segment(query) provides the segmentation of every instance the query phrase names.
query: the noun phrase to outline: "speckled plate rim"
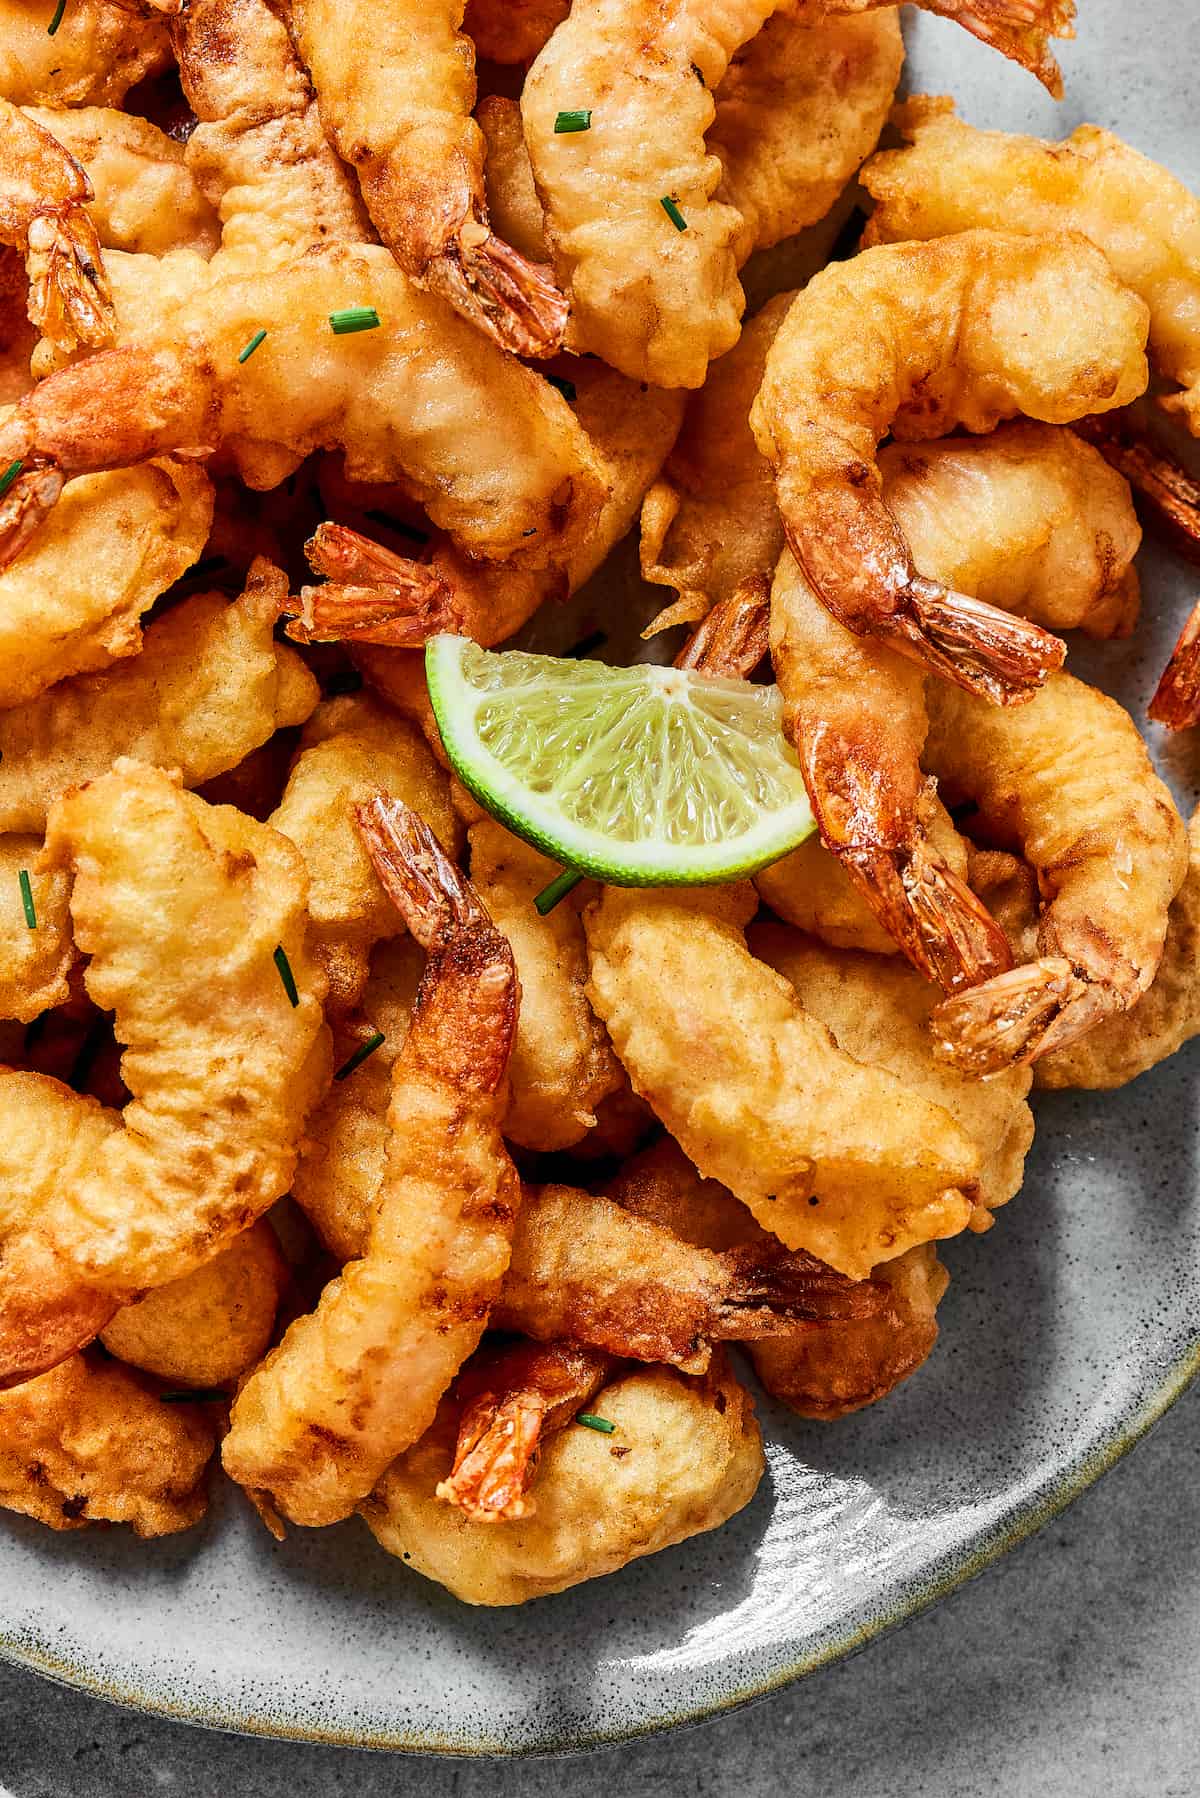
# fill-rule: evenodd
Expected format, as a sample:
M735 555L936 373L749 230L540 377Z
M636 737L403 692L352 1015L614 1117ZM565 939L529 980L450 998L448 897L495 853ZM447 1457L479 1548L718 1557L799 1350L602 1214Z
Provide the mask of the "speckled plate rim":
M734 1689L719 1701L648 1718L624 1728L578 1730L560 1739L548 1731L516 1748L497 1741L472 1743L431 1732L341 1731L244 1711L234 1704L173 1705L90 1673L86 1664L60 1659L47 1647L0 1631L0 1659L43 1676L52 1682L127 1709L207 1729L246 1736L379 1751L479 1759L516 1759L587 1752L702 1723L756 1702L808 1675L864 1649L879 1637L916 1617L969 1583L1059 1515L1130 1452L1200 1374L1200 1328L1159 1380L1148 1386L1037 1490L1011 1505L995 1523L915 1576L898 1580L883 1593L878 1611L858 1627L843 1628L763 1681Z

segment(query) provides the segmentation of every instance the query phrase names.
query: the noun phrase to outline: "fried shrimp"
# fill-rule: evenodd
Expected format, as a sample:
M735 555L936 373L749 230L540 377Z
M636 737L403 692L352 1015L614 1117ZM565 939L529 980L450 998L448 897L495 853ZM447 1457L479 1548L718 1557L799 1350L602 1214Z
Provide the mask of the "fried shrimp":
M931 684L927 762L948 797L973 801L989 840L1019 851L1036 871L1045 902L1038 930L1038 959L951 998L934 1014L933 1027L943 1055L966 1072L982 1074L1037 1059L1137 1003L1153 981L1163 951L1169 908L1187 872L1187 837L1167 790L1155 774L1145 745L1131 719L1115 701L1065 674L1056 674L1028 706L1000 712L956 688Z
M949 1114L879 1068L865 1066L840 1050L825 1027L807 1013L786 981L750 954L742 934L758 903L751 887L641 892L609 887L585 913L591 963L589 995L633 1084L702 1172L719 1178L791 1249L804 1249L851 1278L865 1278L873 1265L921 1241L952 1235L966 1226L979 1170L978 1150Z
M90 105L119 106L129 88L165 67L170 60L170 45L165 25L148 11L140 14L112 0L69 0L53 33L48 30L59 10L58 0L0 0L0 95L16 103L68 108Z
M1050 48L1051 40L1074 37L1075 0L914 0L920 9L956 22L975 37L1034 74L1055 98L1061 98L1063 90L1061 73ZM887 0L817 0L825 12L831 15L853 15L869 11ZM791 0L791 4L805 5L807 0Z
M449 862L433 834L402 802L379 797L358 813L378 873L429 958L403 1046L393 1064L387 1163L364 1254L327 1287L315 1312L297 1321L240 1392L222 1454L229 1474L294 1522L316 1525L338 1521L367 1496L391 1461L425 1432L453 1375L478 1344L508 1261L520 1187L500 1137L519 991L511 952L464 877Z
M322 1017L323 986L304 949L304 874L296 851L280 835L228 808L209 808L159 770L122 760L114 770L59 800L50 813L45 866L74 874L71 908L76 944L90 959L84 983L99 1008L114 1012L124 1079L133 1097L122 1119L43 1076L3 1074L6 1128L0 1167L0 1386L28 1380L92 1338L119 1306L204 1264L288 1189L304 1116L327 1074L328 1044Z
M0 241L24 254L29 281L29 318L57 353L67 353L78 347L103 348L114 340L116 321L94 222L87 209L94 192L87 174L67 149L17 106L0 98Z
M68 978L76 961L68 911L69 881L63 872L42 873L37 865L43 843L37 834L0 833L0 1019L29 1022L69 998ZM24 894L24 882L28 882L28 906Z
M969 598L918 572L909 545L884 499L876 452L882 435L934 437L959 424L981 433L1016 412L1057 423L1123 403L1145 388L1146 307L1116 281L1102 255L1078 237L1028 238L1001 232L973 231L927 244L882 246L819 273L793 304L769 352L764 381L750 418L761 450L773 466L788 543L818 596L838 621L858 635L876 638L935 672L1003 704L1026 698L1063 658L1063 645L1039 628Z
M564 1427L546 1445L537 1471L537 1511L504 1528L471 1519L436 1495L452 1474L459 1428L459 1405L447 1398L427 1434L389 1468L360 1512L382 1547L468 1604L514 1605L615 1571L632 1561L719 1526L749 1502L764 1471L761 1439L750 1396L719 1357L706 1377L692 1380L664 1367L616 1372L591 1401L597 1414L614 1425L611 1435L582 1427Z
M338 151L357 171L365 203L378 232L408 276L437 294L501 346L521 356L546 356L562 344L568 304L546 267L534 265L494 234L489 225L483 173L484 139L471 115L475 102L474 46L461 30L464 0L411 0L381 10L361 0L292 0L292 20L319 97L322 119Z
M50 1371L0 1395L0 1507L25 1514L59 1531L85 1528L90 1523L129 1523L139 1537L151 1538L184 1530L199 1521L207 1508L204 1473L215 1447L215 1435L199 1406L162 1404L157 1392L126 1368L77 1354Z
M181 80L189 103L200 121L188 140L185 160L221 218L221 267L249 273L293 259L315 243L366 242L371 234L352 179L325 138L312 90L282 17L266 0L191 0L172 27Z
M595 1105L624 1084L624 1077L603 1028L586 999L587 951L580 911L588 894L577 891L543 917L535 910L534 898L556 875L558 867L489 817L470 827L471 879L493 920L512 946L521 988L521 1009L510 1069L512 1096L504 1128L507 1140L542 1152L567 1148L578 1142L595 1124Z
M0 832L43 830L51 806L61 793L108 771L121 755L178 771L184 785L196 786L233 766L281 727L302 723L318 702L317 684L295 651L273 640L273 625L287 581L280 571L261 561L252 566L243 595L232 604L222 594L199 594L172 608L147 629L142 653L99 673L76 677L0 714Z
M1083 124L1063 143L1049 143L1024 135L974 129L957 118L949 99L915 98L899 109L896 120L911 146L874 157L863 178L876 203L868 234L870 241L929 239L981 225L1039 235L1069 230L1084 235L1106 255L1117 277L1146 302L1150 317L1149 340L1152 363L1182 391L1165 398L1165 407L1182 415L1193 435L1200 435L1200 201L1168 171L1105 130Z
M366 695L354 694L324 702L308 721L281 802L268 821L299 848L308 872L309 948L329 979L329 1008L342 1013L358 1002L367 979L370 951L376 943L403 930L403 920L380 883L356 825L354 808L382 790L402 800L428 824L452 859L462 853L463 831L450 799L449 780L418 731L405 720Z
M221 280L185 299L151 336L58 371L22 400L0 428L0 465L23 464L0 504L0 560L11 561L51 509L65 479L175 451L195 457L226 447L248 486L275 487L315 448L342 448L353 480L400 480L466 553L534 569L580 546L606 494L602 468L563 396L407 280L383 248L333 246L272 272ZM379 318L378 327L342 334L346 308ZM238 357L259 330L267 336L244 363Z
M554 1434L566 1427L613 1373L612 1357L572 1342L543 1344L519 1342L512 1346L482 1353L467 1364L452 1390L451 1402L461 1406L453 1465L447 1478L436 1486L436 1496L456 1506L470 1522L512 1522L533 1516L537 1505L529 1489L542 1448Z
M65 109L25 107L26 116L56 139L81 165L94 191L89 211L99 242L107 249L159 256L182 247L209 258L219 243L219 225L215 214L188 166L184 148L148 120L106 106Z

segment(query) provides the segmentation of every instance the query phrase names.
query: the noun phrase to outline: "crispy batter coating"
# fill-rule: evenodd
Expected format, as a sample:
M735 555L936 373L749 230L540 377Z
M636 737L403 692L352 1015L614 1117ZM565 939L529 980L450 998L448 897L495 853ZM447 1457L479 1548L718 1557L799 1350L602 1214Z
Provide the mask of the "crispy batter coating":
M293 0L291 14L299 45L314 79L325 127L341 155L355 168L372 221L406 273L436 293L503 347L526 357L552 354L562 340L568 307L548 268L533 265L490 230L483 175L484 139L472 116L476 95L473 43L461 30L465 0L396 0L382 11L368 0Z
M220 242L217 217L187 164L184 147L146 119L111 107L89 106L70 109L25 107L26 114L65 147L84 169L95 193L89 211L100 242L105 248L160 256L172 249L187 248L209 257Z
M70 881L62 872L43 873L37 866L43 843L38 834L4 833L0 835L0 1018L29 1022L52 1007L64 1003L69 995L68 976L76 960L68 908ZM20 873L27 873L36 924L31 929L22 900Z
M0 1506L30 1516L58 1531L83 1528L90 1523L128 1523L143 1539L174 1533L198 1523L207 1506L203 1475L215 1446L215 1435L199 1406L165 1403L129 1369L77 1354L46 1373L0 1395Z
M140 615L202 554L212 518L213 490L203 471L176 460L165 459L75 481L17 567L0 570L0 707L15 707L66 677L105 667L141 648Z
M486 145L485 181L489 212L502 237L533 262L548 260L544 217L525 143L519 102L500 95L489 95L480 101L475 116Z
M663 1367L620 1374L595 1395L593 1410L617 1425L611 1437L582 1427L566 1427L546 1445L537 1474L537 1513L502 1528L473 1521L435 1495L453 1467L459 1407L447 1400L426 1436L390 1467L361 1513L382 1547L470 1604L509 1605L571 1587L722 1524L750 1501L764 1469L761 1440L750 1396L718 1357L704 1380L689 1379Z
M906 538L883 495L876 448L889 429L898 439L939 436L957 424L979 433L1016 414L1059 423L1124 403L1145 388L1147 311L1142 301L1118 283L1101 254L1077 235L1031 239L1007 232L971 231L930 243L881 246L818 274L794 302L768 354L765 378L750 418L761 451L772 463L788 541L816 594L840 622L857 634L875 636L934 671L1004 703L1027 696L1062 658L1063 646L1038 628L972 601L918 571Z
M24 460L25 470L0 502L4 560L16 554L53 505L61 478L141 461L156 454L229 449L247 486L274 487L314 449L341 447L354 480L400 480L468 553L536 568L572 551L591 527L606 491L602 468L563 396L407 280L383 248L330 246L283 269L213 281L156 319L146 338L59 371L42 382L0 426L0 457ZM331 330L330 316L355 306L374 307L381 327L346 335ZM253 335L265 327L268 337L246 362L237 359Z
M197 594L164 614L146 632L142 653L99 673L77 676L0 715L0 831L35 831L44 827L51 803L67 789L107 771L121 755L180 771L184 785L196 785L232 766L281 726L301 723L318 701L318 686L295 651L274 641L273 626L287 579L269 564L255 563L242 596L232 604L221 594Z
M33 1091L38 1104L53 1115L41 1120L43 1176L31 1181L29 1144L5 1171L0 1193L0 1385L33 1376L90 1339L118 1306L203 1264L288 1190L304 1116L328 1074L328 1042L322 1018L323 982L304 949L305 879L298 853L280 835L232 810L209 808L160 771L123 759L110 772L57 800L48 820L46 866L74 874L71 908L77 946L89 958L86 987L99 1008L114 1012L124 1079L133 1097L121 1119L47 1080ZM275 958L282 948L297 992L292 1005Z
M148 12L140 15L114 0L69 0L54 36L47 30L57 10L57 0L0 0L0 94L15 103L67 107L91 105L119 106L129 87L166 66L170 59L170 45L164 24Z
M523 1147L546 1151L566 1148L579 1141L595 1123L595 1104L622 1085L624 1079L603 1027L589 1005L585 991L589 967L580 909L590 893L579 888L543 918L535 909L533 899L561 870L554 864L489 817L470 829L471 879L494 922L512 946L521 988L521 1009L510 1069L512 1098L504 1127L505 1137Z
M1032 1077L1026 1068L1007 1068L986 1082L956 1071L935 1057L929 1025L938 994L898 957L888 960L828 948L785 926L753 926L747 938L751 949L792 984L806 1010L830 1029L841 1048L861 1061L884 1068L912 1090L945 1109L976 1143L980 1156L978 1206L983 1213L1006 1203L1020 1189L1025 1156L1033 1142L1034 1120L1026 1100ZM974 1216L973 1227L986 1222L985 1217Z
M393 1065L386 1166L364 1253L327 1286L315 1312L297 1321L239 1394L222 1454L227 1473L294 1522L319 1526L344 1518L372 1489L391 1461L427 1430L450 1380L479 1342L509 1257L520 1186L500 1136L519 995L512 954L465 879L448 861L429 828L397 800L380 798L359 812L378 872L429 957L403 1046Z
M371 235L353 180L326 139L308 78L293 47L285 20L264 0L191 0L171 27L184 92L200 123L191 134L186 149L187 165L221 218L221 266L251 272L290 261L315 243L366 242Z
M1103 1021L1086 1036L1039 1060L1035 1067L1035 1084L1040 1088L1075 1088L1110 1090L1121 1086L1166 1059L1200 1031L1200 809L1196 810L1188 828L1189 856L1187 876L1170 906L1165 944L1157 973L1147 992L1125 1012Z
M1118 277L1145 300L1150 312L1150 353L1158 369L1183 391L1166 399L1167 407L1181 414L1193 434L1200 434L1200 201L1168 171L1109 132L1092 125L1080 125L1065 142L1050 143L1025 135L975 129L956 117L951 99L916 97L897 110L897 121L910 146L874 157L863 178L876 203L869 231L870 241L928 239L980 225L1041 235L1066 230L1082 233L1104 252Z
M1028 706L1004 711L948 685L931 683L927 761L948 797L973 800L989 840L1022 853L1036 871L1045 901L1038 932L1038 959L947 1001L934 1016L934 1028L947 1056L965 1070L984 1074L1062 1047L1106 1018L1130 1008L1150 986L1162 955L1170 906L1188 870L1187 835L1168 791L1155 773L1144 742L1128 714L1111 698L1064 674L1056 674Z
M99 1336L104 1347L119 1360L184 1387L208 1389L233 1383L259 1361L270 1343L278 1304L287 1282L288 1269L271 1226L264 1218L234 1239L227 1248L189 1274L156 1289L140 1301L120 1309Z
M589 994L632 1081L701 1171L719 1178L790 1248L803 1248L850 1278L864 1278L875 1264L921 1241L957 1234L967 1223L972 1204L958 1188L974 1186L980 1163L974 1144L946 1112L882 1070L865 1066L838 1049L828 1031L805 1011L788 983L748 952L742 931L757 907L752 887L644 892L610 888L585 913L592 972Z
M456 860L461 853L465 835L450 799L449 780L418 731L409 722L364 693L326 700L307 722L282 800L269 822L299 848L308 871L309 947L328 978L330 1007L343 1012L357 1004L367 980L370 954L374 944L404 929L403 921L381 885L356 825L354 809L380 791L401 799L429 824L448 853Z

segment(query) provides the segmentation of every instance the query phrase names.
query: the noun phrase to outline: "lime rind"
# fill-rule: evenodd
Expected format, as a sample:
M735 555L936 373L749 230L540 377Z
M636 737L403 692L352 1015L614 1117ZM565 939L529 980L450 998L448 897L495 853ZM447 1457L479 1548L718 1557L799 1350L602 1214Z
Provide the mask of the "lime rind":
M468 639L442 633L427 644L426 665L431 700L447 755L462 783L487 811L559 863L618 886L710 884L744 878L796 847L815 829L798 763L781 730L781 702L774 688L710 679L645 665L622 669L513 652L484 652Z

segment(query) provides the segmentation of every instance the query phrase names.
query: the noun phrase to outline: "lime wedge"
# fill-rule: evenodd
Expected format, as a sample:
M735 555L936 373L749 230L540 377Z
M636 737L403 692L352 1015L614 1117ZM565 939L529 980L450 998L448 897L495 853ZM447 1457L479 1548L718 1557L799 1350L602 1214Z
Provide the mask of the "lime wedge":
M426 667L432 704L447 754L464 785L492 815L562 864L620 886L686 885L729 881L750 874L794 848L815 829L798 763L781 730L781 702L775 689L648 664L625 668L514 651L489 653L464 637L440 633L426 644Z

